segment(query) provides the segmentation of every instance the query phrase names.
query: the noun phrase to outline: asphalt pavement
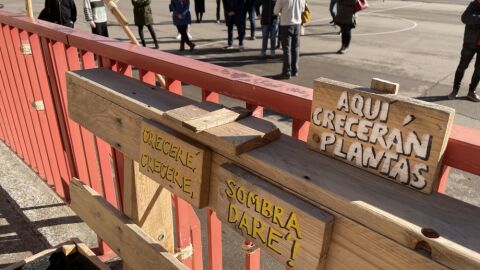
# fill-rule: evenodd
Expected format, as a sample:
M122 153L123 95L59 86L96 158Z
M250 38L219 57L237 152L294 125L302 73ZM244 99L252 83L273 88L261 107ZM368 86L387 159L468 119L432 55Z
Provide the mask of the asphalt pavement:
M327 23L331 20L328 10L329 1L308 1L313 15L313 22L307 25L305 34L301 39L300 76L290 79L291 83L311 87L315 78L324 77L360 85L370 85L370 80L376 77L399 83L401 88L399 94L445 105L456 109L455 123L471 127L480 128L480 104L468 101L463 97L453 101L445 97L451 90L454 73L459 60L464 28L460 17L469 1L452 0L410 1L377 1L369 0L370 7L358 14L358 25L353 31L352 44L347 54L339 55L335 53L340 47L339 29ZM154 26L160 45L160 49L169 52L267 77L273 77L281 72L281 51L277 50L277 56L265 59L260 56L261 32L259 26L256 32L257 40L245 40L246 50L241 51L237 49L225 51L227 31L224 23L216 23L215 12L215 0L206 0L206 11L203 24L193 23L189 29L197 46L194 52L178 52L179 41L175 39L177 32L171 21L171 15L168 9L169 0L152 0ZM480 207L480 177L454 170L451 174L447 194L476 205ZM224 228L224 246L236 252L224 255L224 260L228 265L228 269L241 269L242 257L238 246L241 241L240 237L230 237L230 232ZM290 118L268 111L266 118L276 123L285 133L290 133L291 127ZM83 1L76 0L79 18L74 28L90 31L89 27L83 18ZM122 40L127 40L120 28L110 15L109 20L109 31L112 37ZM23 1L13 0L2 1L6 10L24 12ZM133 23L133 13L130 1L122 0L117 3L129 21ZM463 86L460 94L465 97L472 72L471 67L465 75ZM186 85L185 89L188 95L194 98L199 98L198 88ZM265 260L262 269L278 269L278 265L270 260ZM34 14L38 15L43 5L43 1L33 1ZM153 47L149 33L145 30L148 46ZM223 101L230 104L239 102L224 98ZM136 27L132 25L132 29L136 34ZM192 1L191 11L195 10Z

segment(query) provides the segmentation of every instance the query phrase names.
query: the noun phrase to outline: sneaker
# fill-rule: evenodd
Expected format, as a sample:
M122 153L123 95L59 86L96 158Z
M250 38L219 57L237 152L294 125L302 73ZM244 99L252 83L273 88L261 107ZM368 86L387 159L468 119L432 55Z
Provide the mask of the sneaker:
M458 91L460 90L454 89L453 89L451 93L448 95L448 99L451 100L455 100L457 98L458 94Z
M332 25L335 23L333 19L328 23Z
M256 37L254 36L252 36L251 35L250 40L256 40Z
M220 20L217 20L216 23L219 24L220 24Z
M242 51L245 49L244 45L239 45L239 50Z
M284 73L280 74L278 77L278 80L288 80L292 77L291 76L290 74L282 74Z
M180 40L181 38L181 34L178 34L176 37L177 40Z
M229 50L233 49L234 47L231 45L227 45L229 46L224 47L224 49Z
M475 93L477 92L469 92L467 96L468 99L474 102L480 102L480 97Z
M270 56L275 57L276 53L275 50L271 50L270 52Z
M296 73L292 73L292 77L297 77L298 76L298 72L294 72Z

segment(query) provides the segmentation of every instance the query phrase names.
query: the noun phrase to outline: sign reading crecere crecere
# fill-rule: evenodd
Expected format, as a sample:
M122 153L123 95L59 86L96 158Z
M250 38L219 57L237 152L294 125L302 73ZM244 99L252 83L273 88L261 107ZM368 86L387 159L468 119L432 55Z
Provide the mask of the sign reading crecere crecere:
M175 194L184 199L193 205L200 208L204 206L208 203L208 185L210 169L210 151L204 147L200 145L184 139L179 135L168 129L150 121L144 121L142 124L141 133L140 160L139 158L140 172L151 178Z

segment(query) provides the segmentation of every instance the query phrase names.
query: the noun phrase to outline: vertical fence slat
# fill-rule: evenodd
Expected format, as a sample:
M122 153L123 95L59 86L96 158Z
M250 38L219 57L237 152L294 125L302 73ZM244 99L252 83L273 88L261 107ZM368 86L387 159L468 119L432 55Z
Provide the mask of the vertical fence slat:
M5 72L3 69L3 57L0 52L0 59L2 60L0 63L0 102L2 117L2 121L5 127L6 135L5 143L9 147L16 152L16 149L14 136L15 130L13 126L10 108L10 106L5 95L6 95L7 87L6 80L7 80Z
M292 119L292 137L296 138L300 140L305 141L307 140L309 127L309 122L307 121L302 120L298 119Z
M260 270L260 249L257 248L257 249L250 253L247 253L245 256L245 270ZM245 245L249 245L254 244L250 241L246 240L244 242Z
M25 141L23 137L23 131L21 127L20 116L20 112L13 108L17 108L18 104L16 104L13 93L16 86L15 81L13 78L12 70L10 68L11 66L4 35L5 31L8 31L8 26L2 24L0 31L0 52L2 53L3 61L1 64L2 65L2 69L7 78L6 82L8 83L6 89L6 94L8 101L15 131L16 142L15 143L15 150L18 155L24 160L28 159L26 156L27 152L25 148Z
M263 118L263 116L264 108L255 104L251 104L247 103L245 107L251 111L252 111L252 116L258 117L259 118Z
M167 76L166 81L166 89L171 92L175 93L179 95L182 95L182 85L181 81L176 80L172 78L168 78Z
M31 72L31 68L27 66L32 64L32 55L23 55L19 49L22 43L30 44L29 43L28 33L21 30L14 29L12 32L12 38L14 46L16 49L19 70L24 82L25 106L30 119L30 129L29 129L31 140L35 145L32 146L37 164L40 177L48 181L47 179L53 180L52 174L48 160L48 154L46 150L44 137L41 128L39 117L39 113L34 109L32 105L35 100L34 93L38 88L38 82L35 76L35 73Z
M202 90L202 99L203 101L207 101L215 103L219 103L219 94L214 92L203 89Z
M187 248L192 245L190 225L190 205L182 199L177 196L173 196L175 205L176 227L176 247L180 250ZM189 268L193 270L193 259L191 256L181 261L181 262Z
M4 37L8 54L10 58L10 66L14 79L16 83L16 87L12 89L13 95L16 100L16 106L15 108L19 114L23 132L23 136L27 153L27 163L35 172L39 173L39 164L37 164L38 153L34 150L39 146L35 146L35 140L33 136L33 128L31 127L30 110L28 107L28 102L25 97L25 92L24 82L22 78L23 77L19 69L19 65L17 57L20 48L16 48L13 42L12 33L16 30L11 27L6 27L4 33Z
M215 212L212 209L208 208L206 210L207 223L208 251L208 260L209 270L222 270L222 226L221 222L217 217Z
M451 167L450 167L446 165L442 165L441 171L439 175L439 184L437 190L440 193L445 193Z
M155 75L153 72L144 70L142 69L140 69L138 70L139 74L139 78L140 80L150 84L154 85L156 84Z

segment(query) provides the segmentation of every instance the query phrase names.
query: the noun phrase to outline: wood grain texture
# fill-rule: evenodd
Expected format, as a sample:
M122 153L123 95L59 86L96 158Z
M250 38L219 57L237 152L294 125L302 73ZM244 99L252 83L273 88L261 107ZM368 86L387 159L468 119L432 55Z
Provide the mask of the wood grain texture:
M480 224L478 220L480 209L473 206L441 194L426 195L419 192L415 192L360 169L309 150L304 142L282 135L279 139L261 147L240 155L233 155L220 147L210 146L213 151L228 158L228 160L257 173L261 177L318 207L325 207L353 221L355 225L363 227L374 235L379 235L390 241L388 245L368 234L362 236L376 245L362 246L363 249L374 254L382 249L388 250L397 244L406 250L401 257L384 256L390 260L398 259L406 266L416 253L413 251L419 242L424 241L431 247L433 260L450 268L457 269L478 269L480 265ZM118 144L126 156L138 156L138 134L142 117L131 109L147 105L138 101L128 103L128 98L122 99L122 106L82 88L77 88L75 94L71 94L70 110L75 120L113 145ZM421 233L423 228L431 228L439 234L440 238L429 238Z
M377 78L374 78L371 80L371 84L370 88L376 90L386 93L390 94L397 95L399 90L399 85L398 83L394 83L389 81Z
M254 117L248 117L236 122L233 122L197 133L182 126L182 122L222 108L221 105L207 102L197 103L192 100L130 78L106 69L92 69L66 73L68 88L72 90L79 86L115 102L120 105L128 103L131 111L141 115L145 118L154 120L183 134L192 137L208 146L222 149L233 154L240 154L265 144L280 137L280 130L270 122ZM183 114L179 109L177 115L169 114L170 117L164 117L165 112L174 110L189 105L198 108L190 113Z
M193 131L199 133L197 132L203 131L207 129L219 126L247 117L251 114L248 110L244 109L242 111L238 111L231 109L227 108L223 108L218 110L207 113L204 115L182 122L183 126Z
M453 122L454 110L448 107L389 94L380 94L364 91L357 86L322 78L315 81L314 96L312 103L312 114L308 140L309 147L313 150L342 161L416 190L426 193L432 193L438 185L438 176L441 163Z
M89 227L90 227L110 246L114 252L122 258L126 264L134 269L187 269L184 265L167 252L163 247L150 237L131 220L116 209L91 188L74 178L69 186L71 194L71 207Z
M209 207L214 209L219 219L247 239L253 242L281 262L290 267L297 269L313 269L320 265L324 267L334 222L333 216L290 194L246 171L230 163L221 164L217 164L211 178L210 200Z

